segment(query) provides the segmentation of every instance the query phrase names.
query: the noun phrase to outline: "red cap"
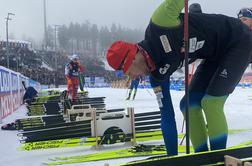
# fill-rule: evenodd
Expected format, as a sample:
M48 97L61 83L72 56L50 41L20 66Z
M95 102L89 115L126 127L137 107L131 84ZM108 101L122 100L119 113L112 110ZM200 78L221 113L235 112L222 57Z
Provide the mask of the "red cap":
M107 53L107 60L110 66L116 70L120 70L122 69L125 74L127 70L128 70L132 63L137 53L138 49L136 44L133 44L122 41L117 41L112 44Z

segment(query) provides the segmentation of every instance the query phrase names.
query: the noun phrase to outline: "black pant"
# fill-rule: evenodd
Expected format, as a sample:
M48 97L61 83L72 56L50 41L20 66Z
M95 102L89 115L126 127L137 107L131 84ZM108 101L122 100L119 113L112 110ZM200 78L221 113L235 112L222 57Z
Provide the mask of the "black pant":
M207 60L203 60L198 67L196 71L190 84L189 89L191 91L201 92L206 93L213 96L220 96L227 95L233 92L237 84L238 84L252 57L252 38L246 35L243 36L241 41L235 45L229 48L224 55L220 55L218 60L213 61Z

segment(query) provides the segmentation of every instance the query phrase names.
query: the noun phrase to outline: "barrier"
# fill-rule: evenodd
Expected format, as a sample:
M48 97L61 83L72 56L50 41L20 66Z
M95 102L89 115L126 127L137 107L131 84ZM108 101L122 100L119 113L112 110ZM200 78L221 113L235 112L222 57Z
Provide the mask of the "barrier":
M2 120L14 112L19 108L23 101L22 100L25 90L22 84L22 81L25 81L26 85L35 87L35 89L39 90L40 86L40 84L26 77L19 73L13 71L2 66L0 66L0 123L2 123Z

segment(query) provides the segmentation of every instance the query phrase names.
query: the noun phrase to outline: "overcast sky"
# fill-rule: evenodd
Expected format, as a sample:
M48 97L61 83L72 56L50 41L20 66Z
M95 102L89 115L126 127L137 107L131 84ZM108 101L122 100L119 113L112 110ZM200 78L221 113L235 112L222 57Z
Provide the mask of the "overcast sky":
M55 24L60 25L65 24L67 25L71 22L75 22L82 23L89 19L91 24L98 24L99 27L103 25L111 26L112 23L120 24L125 27L145 29L154 10L164 0L46 0L47 4L47 23L51 25ZM37 40L42 40L44 30L43 27L43 0L0 0L0 39L6 39L5 20L8 12L15 13L15 15L9 23L9 33L17 39L22 40L24 37L27 38L31 37ZM204 12L211 13L219 13L231 16L236 17L237 11L242 7L252 7L252 0L191 0L190 3L197 2L201 4Z

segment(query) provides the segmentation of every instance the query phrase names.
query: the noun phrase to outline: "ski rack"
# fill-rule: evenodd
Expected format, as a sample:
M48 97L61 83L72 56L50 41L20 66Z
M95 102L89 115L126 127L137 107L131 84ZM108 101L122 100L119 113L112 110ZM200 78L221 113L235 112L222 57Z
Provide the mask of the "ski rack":
M71 109L72 104L73 105L86 104L91 104L91 108L92 107L102 110L105 110L105 106L104 99L106 97L91 97L93 98L85 97L79 97L81 98L77 98L77 101L73 103L68 100L69 99L59 100L49 100L45 102L34 102L29 105L27 105L28 113L28 115L42 115L63 114L65 113L65 109L63 108Z
M134 114L134 113L129 111L134 111L133 108L128 108L128 114L125 113L125 109L116 109L106 110L105 108L104 97L98 97L92 98L84 97L78 99L74 104L65 99L61 104L57 101L48 101L45 103L35 103L32 105L42 108L46 113L53 112L60 117L61 121L58 121L57 118L39 118L34 121L21 120L20 128L22 131L17 135L21 138L20 142L24 143L53 140L62 139L88 137L95 137L96 140L101 139L95 144L112 144L120 142L131 142L136 145L136 132L140 134L146 132L150 132L160 130L160 111L148 112ZM91 124L93 117L92 112L95 112L96 121L92 126ZM149 136L138 136L137 138L147 137L151 137L154 135L149 134ZM96 130L96 135L94 126L100 124ZM115 125L115 121L117 121L117 126ZM162 135L160 132L158 135Z
M136 133L142 134L140 133L160 131L160 111L149 112L141 113L134 114L128 111L128 115L125 115L124 109L119 109L109 110L105 113L98 114L97 110L93 109L86 112L88 113L96 111L96 118L99 119L100 115L104 114L103 119L98 120L103 123L101 126L106 128L106 130L104 129L102 133L105 134L98 138L102 139L99 143L111 144L119 142L128 142L135 138ZM91 118L86 115L87 118L80 120L82 121L77 121L60 123L50 124L46 126L37 125L36 127L30 128L25 128L17 135L21 136L21 143L52 140L61 139L73 138L86 137L92 137L91 128ZM116 118L121 127L114 127L114 119ZM82 113L85 109L81 110L75 110L71 112L75 113ZM130 130L131 126L131 134L127 134ZM162 135L162 133L157 134L154 136ZM152 137L151 133L149 136L143 136L146 137ZM131 120L124 120L131 117ZM142 138L142 136L137 136L137 138ZM110 122L106 120L105 119L111 120ZM105 126L103 122L106 122ZM94 128L93 131L94 134ZM126 133L123 132L126 131ZM95 136L95 134L92 135Z
M64 114L66 114L66 108L70 109L72 104L68 102L68 100L59 101L57 100L48 100L50 101L46 101L46 103L42 102L33 103L27 106L28 111L28 115L33 116L50 116L59 115L60 117L59 119L55 119L55 121L50 121L38 120L37 119L35 124L34 121L27 121L23 124L22 122L18 123L17 129L22 130L20 129L29 128L43 126L47 126L52 124L55 123L63 123L67 121L63 117ZM105 108L104 97L96 97L92 98L85 97L81 98L78 98L78 102L74 104L90 104L92 108L96 108L96 110L105 112L106 110Z

